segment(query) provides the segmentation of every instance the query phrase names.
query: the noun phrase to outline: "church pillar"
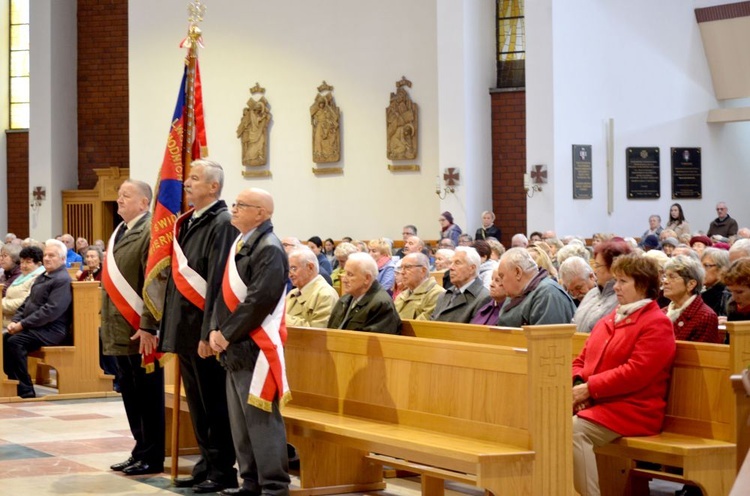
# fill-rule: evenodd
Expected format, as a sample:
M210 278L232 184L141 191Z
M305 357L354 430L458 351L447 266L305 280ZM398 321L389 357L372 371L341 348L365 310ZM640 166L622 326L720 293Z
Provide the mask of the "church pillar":
M546 165L548 173L548 184L542 186L543 191L534 193L533 198L527 198L527 232L555 229L555 193L554 189L557 172L554 161L555 154L554 117L554 96L552 0L539 0L525 3L526 43L526 108L527 116L526 173L530 172L534 165ZM563 207L559 214L566 214ZM565 233L557 233L561 236Z
M60 233L62 226L62 189L77 189L77 94L76 53L77 49L76 0L38 0L30 3L31 44L30 69L30 93L31 107L29 141L29 189L34 190L38 186L46 188L46 198L36 210L30 210L30 236L39 240L45 240Z
M445 168L454 167L460 170L460 185L454 194L449 194L440 204L441 211L451 211L455 221L464 231L473 235L480 224L481 211L491 209L492 195L491 186L492 168L491 107L489 89L494 86L495 72L495 3L484 0L437 0L437 53L439 141L438 164L442 182L442 173Z

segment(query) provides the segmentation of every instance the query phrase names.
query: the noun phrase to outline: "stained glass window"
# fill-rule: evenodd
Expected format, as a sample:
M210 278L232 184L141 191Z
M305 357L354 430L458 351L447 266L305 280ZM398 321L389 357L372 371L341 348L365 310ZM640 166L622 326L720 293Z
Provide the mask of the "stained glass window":
M501 88L518 87L525 87L525 31L524 0L497 0L497 86Z
M29 34L29 0L10 0L10 23L9 27L10 37L10 65L9 69L10 81L9 87L10 129L16 129L29 128L30 105L29 66L29 49L30 45Z

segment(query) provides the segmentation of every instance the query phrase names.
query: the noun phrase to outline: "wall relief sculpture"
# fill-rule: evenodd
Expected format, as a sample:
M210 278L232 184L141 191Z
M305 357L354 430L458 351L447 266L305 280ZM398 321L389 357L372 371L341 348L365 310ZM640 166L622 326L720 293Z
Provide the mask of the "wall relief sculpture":
M404 77L396 83L397 91L390 94L390 103L386 110L387 134L387 158L391 160L411 160L416 159L418 150L418 105L412 101L406 87L412 88L412 83Z
M264 95L266 90L257 84L250 90L251 96L243 110L242 118L236 133L242 144L242 164L246 166L263 166L267 164L268 152L268 128L272 118L269 104ZM261 95L259 99L254 98L257 94Z
M340 111L335 102L332 92L334 88L323 81L322 85L318 87L318 94L315 98L314 104L310 107L312 130L313 163L331 163L340 161Z

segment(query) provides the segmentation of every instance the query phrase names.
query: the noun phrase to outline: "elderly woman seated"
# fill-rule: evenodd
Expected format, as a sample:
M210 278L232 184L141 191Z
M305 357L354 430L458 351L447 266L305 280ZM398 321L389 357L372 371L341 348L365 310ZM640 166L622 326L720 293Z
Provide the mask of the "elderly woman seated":
M507 296L498 272L496 268L493 272L492 281L489 290L491 300L479 309L472 319L470 323L481 325L494 325L497 323L500 310L506 300Z
M497 326L518 327L525 325L535 325L569 323L575 311L575 306L571 298L563 288L555 281L549 277L546 270L540 269L527 250L523 248L512 248L503 255L497 270L502 285L509 298L500 310Z
M676 347L672 324L654 301L659 291L659 271L655 261L635 254L617 257L611 268L618 305L613 311L598 321L579 356L573 361L573 428L574 484L576 490L583 495L599 495L599 482L594 448L608 443L622 436L645 436L658 434L662 428L665 413L667 389Z
M733 262L723 276L723 280L727 288L732 295L727 305L727 321L743 321L750 320L750 258L744 257L738 259Z
M709 306L719 317L726 316L726 306L729 299L729 294L721 278L721 274L730 267L729 254L726 250L722 250L711 247L705 249L700 260L705 273L704 282L704 290L701 296L705 304Z
M378 271L377 280L380 285L390 294L392 294L395 282L395 265L392 259L392 250L391 243L384 238L375 240L371 240L368 245L368 249L371 256L377 264Z
M594 259L592 266L598 286L589 291L581 302L575 314L573 322L576 323L578 332L583 332L587 333L591 331L600 318L612 311L617 306L617 300L614 290L614 279L610 269L615 259L620 256L631 252L631 248L624 240L610 240L597 245L594 250Z
M103 260L103 253L99 247L95 246L89 246L83 254L85 266L85 269L77 271L76 275L77 281L101 281L101 272Z
M663 295L671 301L663 310L673 323L675 338L679 340L719 343L718 318L715 312L704 303L700 295L703 286L704 272L700 262L685 256L678 256L673 258L666 264L663 282Z
M14 243L10 243L0 247L0 266L3 270L2 274L0 277L0 284L4 284L2 292L3 296L5 296L7 289L17 277L21 276L20 259L19 255L22 248L20 245Z
M18 255L20 262L20 275L9 284L6 285L6 293L2 300L3 328L6 328L17 310L26 299L30 293L31 287L38 275L44 273L44 267L42 266L43 256L42 250L35 246L22 248Z

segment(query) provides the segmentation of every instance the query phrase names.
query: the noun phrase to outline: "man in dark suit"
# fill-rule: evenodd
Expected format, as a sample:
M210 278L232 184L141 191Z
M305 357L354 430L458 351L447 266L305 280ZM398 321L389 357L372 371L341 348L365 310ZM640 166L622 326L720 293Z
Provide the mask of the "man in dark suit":
M452 285L439 299L430 320L463 323L469 323L480 308L490 300L490 295L479 275L479 268L481 264L481 259L475 248L458 246L451 261L450 278Z
M373 258L365 253L352 253L347 260L342 278L342 289L344 293L332 310L328 323L328 328L334 328L393 334L400 334L401 328L401 320L390 296L380 285L377 280L378 268Z
M202 456L194 466L190 477L174 479L173 484L178 487L191 487L194 493L216 492L228 487L237 487L236 471L233 467L235 458L229 421L225 388L225 371L214 357L208 341L200 339L202 335L208 336L213 306L220 293L223 274L229 250L239 231L231 225L231 216L224 201L219 199L224 181L224 171L218 163L208 160L197 160L192 163L190 173L184 184L187 202L194 208L176 220L174 234L174 246L171 275L167 282L164 311L161 323L161 350L177 354L195 435Z
M38 276L31 288L30 294L16 312L7 328L8 333L3 335L3 350L4 370L9 378L18 380L17 393L23 398L34 398L35 393L27 367L28 352L37 350L43 346L59 345L63 342L67 334L70 321L70 306L72 301L71 280L65 266L67 248L59 240L48 240L45 244L43 262L46 272Z
M150 240L150 224L151 216L148 210L153 195L150 186L143 181L127 180L119 188L117 201L118 213L123 220L110 238L102 274L103 291L102 304L101 336L104 355L115 356L120 374L120 389L130 428L136 443L128 459L109 467L115 471L121 471L127 475L138 475L162 472L165 455L164 378L163 370L158 363L154 363L154 369L149 374L141 364L141 356L153 353L156 348L158 323L141 299L145 277L145 270Z
M242 482L241 487L223 489L222 495L289 495L289 482L287 448L285 428L278 406L289 398L283 359L283 344L285 339L284 310L284 291L288 268L287 257L281 243L274 233L271 221L274 205L272 196L264 190L252 188L240 192L232 208L232 224L239 229L240 235L230 249L227 266L222 283L221 295L216 300L209 333L201 338L208 339L212 350L221 353L222 363L227 370L226 391L231 429Z

